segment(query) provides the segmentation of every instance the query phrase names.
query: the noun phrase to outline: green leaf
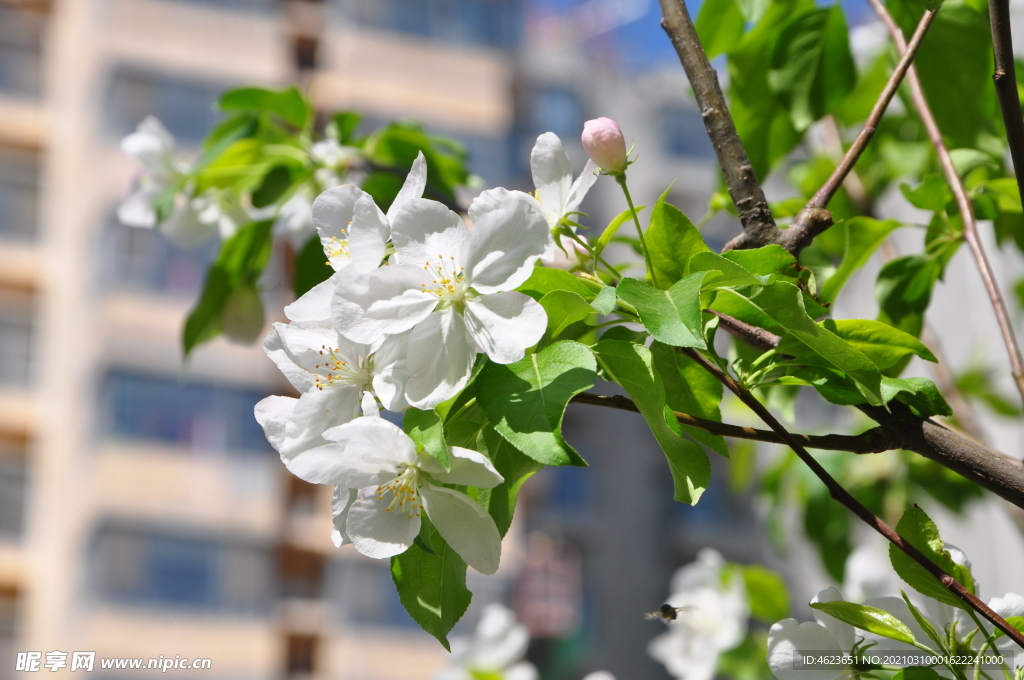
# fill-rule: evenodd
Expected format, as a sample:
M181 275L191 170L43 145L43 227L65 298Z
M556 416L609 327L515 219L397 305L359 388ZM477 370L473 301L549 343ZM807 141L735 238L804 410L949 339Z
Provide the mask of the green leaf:
M951 190L943 177L937 174L927 174L922 178L922 182L914 188L908 183L900 183L900 189L905 198L914 206L925 210L936 211L944 211L954 198Z
M751 610L751 615L756 619L770 625L788 617L790 612L789 593L785 581L780 574L759 565L748 565L742 567L742 573Z
M627 209L611 220L597 241L594 246L595 257L599 257L603 251L612 240L623 223L628 220L632 220L632 211ZM636 206L636 212L638 216L646 206Z
M705 350L707 346L703 336L703 324L700 301L700 287L707 272L700 272L681 279L666 291L658 289L631 278L625 278L618 284L617 291L619 299L635 308L643 324L654 338L667 344L680 347L696 347Z
M704 450L697 444L681 437L667 422L665 413L666 399L664 385L658 373L654 370L651 352L644 346L619 340L602 340L595 347L598 362L608 376L623 387L637 406L666 456L673 479L675 500L695 505L710 482L710 463Z
M861 630L912 645L916 641L910 629L896 617L882 609L861 604L839 601L811 603L811 607Z
M790 340L788 353L800 351L800 345L810 350L832 367L854 380L870 403L881 404L881 373L872 361L859 350L821 325L814 322L806 312L801 291L794 285L784 282L778 282L773 285L757 290L749 299L732 290L719 291L715 304L717 309L719 298L730 299L740 307L749 309L760 323L755 324L783 336L784 341Z
M653 269L661 287L666 289L682 278L687 273L686 266L691 257L698 252L710 251L697 229L679 209L666 202L667 189L656 204L652 212L650 223L645 235Z
M294 181L291 169L286 165L276 165L264 176L260 184L252 193L251 200L254 208L263 208L274 203L290 189Z
M782 24L799 12L814 7L814 0L772 0L759 23L743 37L737 47L730 51L728 63L730 105L736 128L747 150L755 176L763 180L775 164L784 157L799 143L803 134L793 126L789 113L769 86L769 71L772 59L772 49Z
M911 331L906 324L907 320L914 321L922 317L929 304L933 286L942 273L942 265L936 260L923 255L911 255L893 259L884 265L879 273L875 290L875 295L880 307L879 319L904 330Z
M592 308L602 315L607 315L611 313L615 306L617 298L615 286L606 286L598 293L590 303Z
M892 676L891 680L940 680L941 676L932 668L920 666L910 666L900 670Z
M770 282L771 276L756 276L741 265L719 254L709 251L701 251L692 256L688 263L687 269L691 275L698 272L708 272L708 276L704 280L703 289L713 289L754 285L759 286Z
M798 130L805 130L814 122L835 110L856 85L856 69L848 43L848 29L842 7L837 5L812 9L794 16L781 29L772 48L769 83L773 91L788 108L794 127Z
M438 639L445 648L450 651L447 635L467 610L473 595L466 587L466 575L467 565L430 524L425 516L420 535L433 552L427 552L415 544L402 554L391 558L391 574L402 605L421 628Z
M900 363L907 357L915 355L927 361L934 362L938 361L931 351L916 337L878 321L858 319L826 321L826 327L868 357L879 369L883 371Z
M211 159L202 169L195 174L195 193L200 194L210 188L222 188L229 187L243 181L256 182L267 169L266 164L262 161L263 141L253 138L243 138L232 142L215 158Z
M934 415L949 416L953 415L952 410L932 381L925 378L915 377L902 379L896 378L884 377L882 383L882 393L887 403L894 398L908 406L916 415L926 418Z
M892 220L881 221L866 217L856 217L845 221L845 244L841 262L837 269L824 283L819 290L818 298L823 302L828 303L834 302L845 285L853 274L861 268L892 231L901 226L899 222Z
M221 313L234 290L254 287L269 258L272 246L271 229L274 221L248 223L222 244L217 258L208 271L199 299L187 318L184 326L182 340L184 352L186 356L199 344L215 337L221 332Z
M356 112L350 111L333 112L327 127L327 134L337 139L339 143L346 144L351 141L359 124L362 119L362 115Z
M800 280L800 267L793 255L780 246L776 245L769 245L757 249L735 250L728 251L722 257L737 264L754 276L765 277L773 276L794 283Z
M548 338L555 339L570 326L595 314L595 311L582 296L577 293L564 290L553 290L542 297L539 301L546 311L548 320L546 334Z
M450 468L449 450L444 438L443 425L440 417L433 411L426 411L410 407L404 414L402 424L403 429L417 445L440 462L446 470Z
M254 87L248 87L231 90L222 95L219 101L219 108L223 111L241 110L272 113L299 130L304 128L309 121L312 110L298 89L293 86L277 91Z
M476 499L489 512L502 536L506 534L511 523L518 494L524 482L543 467L511 444L491 427L486 427L481 433L478 439L477 450L486 454L504 480L501 484L490 489L477 489Z
M566 406L573 396L593 386L596 369L595 357L586 346L572 341L561 341L514 364L504 365L491 362L482 369L475 382L478 402L499 434L520 450L538 462L548 465L587 465L574 449L565 442L561 434L561 424Z
M315 234L306 243L295 257L292 286L295 296L299 297L318 284L328 279L335 272L329 264L319 237Z
M388 125L374 132L366 138L363 151L369 161L388 168L400 168L404 171L396 174L399 187L406 172L412 165L419 152L423 152L427 166L427 188L424 195L428 198L440 198L451 203L455 202L455 187L465 184L468 176L465 151L450 141L426 133L419 125L409 122L401 122ZM377 203L382 210L387 210L391 202Z
M708 58L712 59L720 54L728 52L736 44L743 34L746 20L743 12L737 0L705 0L700 9L695 22L695 27Z
M671 410L703 418L720 422L721 418L719 407L723 394L723 387L721 383L691 359L665 344L655 341L650 348L654 367L663 382L667 403ZM683 430L699 442L724 457L729 457L729 450L723 437L712 434L702 429L680 424Z
M573 292L585 298L593 296L593 291L577 277L563 270L537 266L526 281L516 289L539 301L547 294L553 291L558 290Z
M915 547L946 573L954 577L970 591L975 592L974 579L966 567L956 564L945 550L936 526L918 505L909 507L895 528L898 534ZM894 545L890 545L889 554L894 570L906 583L922 594L955 607L965 609L969 607L922 567Z
M1024 633L1024 617L1020 616L1012 616L1007 618L1006 619L1007 623L1019 632ZM998 629L994 631L994 636L996 639L1006 635L1003 631Z
M1002 126L992 76L994 69L987 5L979 7L963 0L947 0L934 19L914 61L926 97L932 104L933 114L950 148L979 148L987 136L1000 135ZM907 36L912 34L921 16L921 4L913 2L895 2L888 8ZM943 106L940 102L947 101L951 92L956 92L957 106Z

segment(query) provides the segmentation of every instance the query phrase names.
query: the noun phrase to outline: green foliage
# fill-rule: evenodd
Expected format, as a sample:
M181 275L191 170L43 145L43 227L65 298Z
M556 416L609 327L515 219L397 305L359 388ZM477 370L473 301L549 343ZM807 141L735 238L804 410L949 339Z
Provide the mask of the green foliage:
M746 18L738 0L706 0L702 5L695 22L695 26L708 58L712 59L720 54L727 52L743 34L745 26Z
M915 640L913 634L909 628L893 615L881 609L865 605L839 601L811 603L811 607L861 630L911 645Z
M310 122L312 108L296 87L291 87L278 91L254 87L245 87L226 92L219 100L219 108L223 111L243 111L265 115L272 115L297 129L303 128Z
M721 383L691 359L668 345L655 341L650 348L654 367L663 383L667 405L671 410L715 421L722 421L719 407L723 394L723 387ZM708 448L725 457L729 457L729 450L723 437L712 434L702 429L680 424L681 428L691 437Z
M654 369L651 351L641 345L619 340L602 340L593 348L605 376L621 385L637 406L666 456L674 483L674 499L695 505L710 483L710 464L706 454L699 445L682 437L666 419L666 400L664 384L658 372Z
M487 426L481 432L477 440L476 450L486 453L499 473L505 478L503 483L491 489L477 489L476 499L489 513L494 520L501 536L505 535L511 523L518 494L524 482L543 466L509 443L507 439L498 434L493 427Z
M747 594L747 599L751 607L751 617L770 625L788 617L790 613L790 602L788 589L784 579L776 572L758 565L747 565L742 567L742 574Z
M449 450L444 438L443 425L440 417L434 412L411 408L404 413L402 424L403 429L417 445L440 462L446 470L450 468Z
M586 346L570 341L562 341L509 366L488 362L475 381L478 402L500 435L531 458L546 465L587 465L577 452L563 440L560 430L565 408L573 396L593 386L596 366L592 352Z
M920 507L915 505L908 508L895 528L898 534L921 552L946 573L954 577L971 592L975 592L975 584L969 569L954 562L946 551L935 524ZM944 586L923 567L893 545L890 545L890 559L897 574L909 585L922 594L958 608L968 609L967 605Z
M771 68L768 75L769 86L787 108L794 127L798 130L806 130L812 123L836 109L853 89L856 82L856 70L848 43L848 29L842 7L834 4L830 7L820 7L799 13L786 21L776 35L771 51Z
M666 202L667 191L660 197L652 211L649 228L646 233L646 241L650 250L651 263L660 286L667 289L688 274L687 264L693 254L710 250L694 225L679 209Z
M402 605L421 628L439 640L446 649L450 650L447 635L469 607L472 595L466 587L466 564L444 540L424 515L420 538L421 544L416 544L403 553L391 558L391 574Z
M901 225L895 220L881 221L865 217L858 217L845 221L843 231L845 236L841 261L833 274L820 286L818 298L825 303L834 302L852 275L862 267L892 231Z
M245 305L250 308L259 303L258 296L254 301L251 293L239 293L238 291L253 291L271 253L272 241L270 235L271 221L251 223L243 227L233 236L222 244L219 255L209 270L198 302L187 318L183 330L182 343L186 357L199 344L218 335L222 329L222 315L230 300L239 301L239 295L248 296Z
M654 288L636 280L627 278L620 282L617 291L619 299L633 307L637 312L642 323L656 340L676 347L696 347L705 350L707 346L703 337L703 327L700 300L700 288L706 273L700 272L682 278L665 291Z

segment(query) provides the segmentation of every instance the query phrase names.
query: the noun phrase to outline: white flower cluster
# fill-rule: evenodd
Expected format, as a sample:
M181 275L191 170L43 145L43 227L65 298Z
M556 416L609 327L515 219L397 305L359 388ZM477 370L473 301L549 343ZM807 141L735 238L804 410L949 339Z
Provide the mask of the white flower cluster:
M452 651L448 666L440 670L435 676L435 680L474 680L482 677L506 680L537 680L538 674L536 667L528 661L523 661L529 642L529 633L526 627L517 621L513 612L501 604L493 603L484 607L473 636L454 638L451 643Z
M651 657L665 665L669 673L680 680L710 680L715 677L719 655L737 646L745 638L750 610L742 577L737 571L728 572L723 557L714 549L706 548L700 552L696 561L678 570L671 581L671 595L667 604L680 610L675 619L668 622L670 629L650 642L647 652Z
M359 552L378 559L400 554L410 547L419 532L424 511L443 538L470 565L487 575L497 570L501 541L493 520L474 499L443 484L491 488L504 481L487 458L478 452L452 446L449 470L421 449L397 426L374 416L380 410L431 409L457 395L466 386L479 353L502 365L518 361L541 339L547 324L546 312L533 298L513 290L527 280L539 258L552 247L551 221L540 201L529 194L497 188L482 193L469 208L472 226L441 203L422 198L427 179L426 163L421 153L386 215L368 194L351 184L328 189L313 202L311 216L334 274L284 309L290 323L277 323L264 343L265 349L301 397L272 396L258 403L255 415L290 471L308 482L334 485L335 544L352 543ZM557 143L561 166L549 174L559 183L570 170L558 138L547 134ZM579 204L564 198L573 189L567 181L556 210Z
M192 171L190 164L178 156L174 138L158 119L150 115L140 123L136 131L122 139L122 152L141 163L142 169L136 179L134 191L122 202L117 211L118 218L124 225L153 229L159 224L160 231L175 245L185 249L197 247L216 237L228 240L244 222L275 218L274 232L288 238L297 250L314 232L311 207L318 190L340 184L346 170L359 159L359 150L341 144L332 137L313 143L308 150L310 162L315 168L312 180L297 186L292 194L280 207L270 206L261 210L246 208L212 188L194 196L194 187L187 182L173 197L170 213L159 221L156 205L161 198Z
M852 666L815 669L799 668L794 662L811 649L815 654L839 657L850 656L855 649L881 655L890 652L918 652L918 647L862 631L821 611L814 610L815 621L798 623L795 619L785 619L773 625L769 633L767 661L774 675L780 680L834 680L853 677ZM979 651L985 643L984 636L974 634L976 626L964 610L924 597L919 611L945 639L955 638L955 651ZM919 643L933 644L902 597L885 596L866 600L863 604L888 612L905 625ZM1012 592L1000 597L992 598L987 605L1003 618L1024 616L1024 598ZM1000 654L1012 665L1012 658L1021 651L1011 639L1003 637L997 642L995 653L991 650L985 653ZM818 592L811 603L843 601L842 593L834 587ZM970 569L971 563L959 548L947 543L945 547L954 562ZM937 666L933 669L942 677L952 679L952 673L945 667Z

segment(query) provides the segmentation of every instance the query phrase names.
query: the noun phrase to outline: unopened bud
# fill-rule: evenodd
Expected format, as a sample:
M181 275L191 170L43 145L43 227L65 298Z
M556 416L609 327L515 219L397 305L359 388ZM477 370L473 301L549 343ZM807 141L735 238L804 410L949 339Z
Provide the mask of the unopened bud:
M622 132L614 120L604 117L585 122L582 137L583 146L590 157L602 171L608 174L618 174L624 172L628 164L626 144Z

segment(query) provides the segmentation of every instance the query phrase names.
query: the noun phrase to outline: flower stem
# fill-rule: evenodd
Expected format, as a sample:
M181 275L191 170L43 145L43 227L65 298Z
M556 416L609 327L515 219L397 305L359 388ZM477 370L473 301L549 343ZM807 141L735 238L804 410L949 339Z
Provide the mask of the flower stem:
M615 179L622 189L634 221L636 226L647 269L654 287L659 288L655 272L652 264L642 228L640 224L638 216L627 187L625 173L624 172L613 175Z

